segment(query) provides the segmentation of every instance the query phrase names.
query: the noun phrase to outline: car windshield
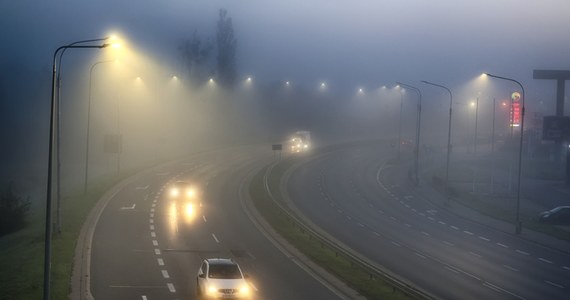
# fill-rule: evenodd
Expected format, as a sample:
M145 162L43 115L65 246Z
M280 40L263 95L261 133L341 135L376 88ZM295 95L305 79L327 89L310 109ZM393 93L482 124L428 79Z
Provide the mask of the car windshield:
M218 279L238 279L242 278L241 272L237 266L238 265L230 264L211 264L210 267L208 276L209 278Z

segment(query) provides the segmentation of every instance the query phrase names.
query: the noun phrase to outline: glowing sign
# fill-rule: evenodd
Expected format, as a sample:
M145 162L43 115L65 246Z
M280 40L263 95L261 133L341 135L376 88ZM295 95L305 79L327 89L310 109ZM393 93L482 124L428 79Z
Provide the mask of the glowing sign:
M519 92L513 92L511 96L511 100L512 106L511 104L510 121L510 126L512 127L516 127L520 126L521 116L521 106L520 99L521 101L521 96Z

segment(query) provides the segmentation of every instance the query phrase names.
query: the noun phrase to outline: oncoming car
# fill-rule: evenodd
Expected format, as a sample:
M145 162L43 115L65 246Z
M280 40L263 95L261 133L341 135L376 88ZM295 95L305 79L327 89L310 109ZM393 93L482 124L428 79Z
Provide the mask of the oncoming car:
M169 188L167 192L167 196L170 201L170 205L171 213L177 215L183 216L186 220L190 221L194 219L196 212L200 205L200 201L197 187L196 186L185 181L175 181Z
M546 223L564 225L570 225L570 206L560 206L547 211L541 212L538 218L539 222Z
M197 276L196 290L199 297L203 296L214 299L250 299L250 288L238 264L231 259L219 258L211 258L203 261Z
M197 196L195 187L189 183L185 181L176 181L170 188L168 193L170 198L173 199L179 199L194 198Z

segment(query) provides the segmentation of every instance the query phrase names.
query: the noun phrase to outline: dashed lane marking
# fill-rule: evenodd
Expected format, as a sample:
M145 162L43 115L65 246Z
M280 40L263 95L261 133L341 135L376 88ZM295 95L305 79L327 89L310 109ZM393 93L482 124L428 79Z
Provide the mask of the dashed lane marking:
M151 234L151 237L155 238L156 237L156 233L153 231L149 234Z
M165 278L170 278L170 277L167 270L161 270L162 276Z
M153 225L148 226L150 227L150 230L155 230L155 226Z
M162 258L158 258L157 261L158 265L160 266L164 266L164 260Z
M450 225L451 228L455 230L459 230L460 229L456 226Z
M563 269L570 271L570 267L566 266L562 266Z
M504 268L505 266L505 268L515 272L518 272L519 270L513 267L507 265L503 265Z
M205 216L203 216L203 221L206 222L207 222L207 220Z
M220 243L218 239L215 234L212 233L212 235L213 239L217 242L215 243Z
M517 248L516 252L523 255L527 255L525 256L531 255L529 253L521 250L519 250Z
M469 231L462 231L465 233L469 235L473 235L473 233Z
M362 223L358 223L359 226L364 228L365 227Z
M416 252L414 254L421 258L426 259L426 257Z
M482 256L478 254L473 252L469 252L470 254L479 258L483 257Z
M552 281L545 280L544 282L551 285L559 288L564 289L564 286L561 285L556 283L550 282Z
M156 240L152 240L153 247L154 246L158 246L158 241Z
M447 241L443 241L443 243L451 247L455 246L454 245L453 243Z
M510 248L506 245L498 242L496 244L504 248Z
M391 243L396 246L399 247L400 247L402 246L398 243L393 241Z
M479 236L479 239L489 242L491 240L487 238L482 236Z
M167 286L168 288L171 293L175 293L176 291L176 290L173 284L171 283L167 283Z
M552 261L542 258L538 257L540 258L537 259L545 263L552 264Z
M155 255L161 255L161 253L160 249L154 249Z

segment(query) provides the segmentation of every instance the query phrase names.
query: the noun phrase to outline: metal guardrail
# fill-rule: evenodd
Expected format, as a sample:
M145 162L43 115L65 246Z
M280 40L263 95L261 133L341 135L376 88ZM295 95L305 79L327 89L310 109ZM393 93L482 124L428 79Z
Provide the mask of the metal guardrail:
M431 295L414 286L411 285L392 275L348 249L339 245L322 234L315 230L274 197L269 184L269 177L273 169L279 162L271 164L267 169L263 177L263 183L266 191L276 206L287 215L287 217L295 222L299 228L307 232L319 240L322 245L325 245L336 252L342 255L353 263L368 271L370 278L378 277L383 279L395 289L399 290L405 294L409 295L417 299L436 299Z

